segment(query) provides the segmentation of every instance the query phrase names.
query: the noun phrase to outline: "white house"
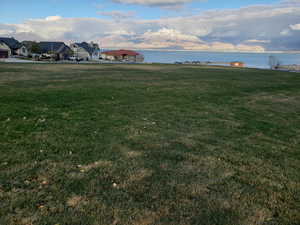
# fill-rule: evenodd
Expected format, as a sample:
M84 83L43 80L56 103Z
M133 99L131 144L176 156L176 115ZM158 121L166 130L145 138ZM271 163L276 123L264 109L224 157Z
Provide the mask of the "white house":
M98 45L98 44L91 42L92 43L83 42L81 43L74 43L70 45L70 47L74 53L74 57L78 59L89 60L99 60L100 56L100 49Z
M7 58L11 56L11 50L8 45L7 46L4 42L0 41L0 53L1 51L0 56L0 58Z
M3 43L10 48L10 55L26 56L28 56L28 51L26 47L18 41L13 38L1 37L0 38L0 42Z
M24 46L23 46L19 48L15 51L17 55L24 56L28 56L28 51L26 47Z

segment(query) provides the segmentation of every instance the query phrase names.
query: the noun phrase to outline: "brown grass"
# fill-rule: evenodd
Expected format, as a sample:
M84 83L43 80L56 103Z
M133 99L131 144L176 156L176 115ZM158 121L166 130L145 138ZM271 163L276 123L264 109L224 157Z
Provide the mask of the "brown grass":
M89 164L83 165L78 165L78 167L80 170L80 171L84 172L88 172L89 170L103 167L111 167L113 165L111 161L100 160Z
M151 176L153 173L153 171L149 169L143 168L134 171L128 175L127 179L124 180L123 184L120 185L120 187L124 188L130 185L136 185L144 179Z
M81 196L73 196L69 198L68 198L66 202L66 205L70 207L75 207L77 206L83 201L83 197Z

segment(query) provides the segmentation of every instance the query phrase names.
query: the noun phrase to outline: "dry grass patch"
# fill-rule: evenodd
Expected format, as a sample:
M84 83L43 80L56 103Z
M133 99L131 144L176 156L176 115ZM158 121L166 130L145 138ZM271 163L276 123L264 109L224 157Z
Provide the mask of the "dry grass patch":
M258 209L254 210L254 211L244 222L243 220L243 224L248 225L261 225L265 224L272 219L272 214L269 210L264 208L265 209Z
M147 225L154 224L156 219L157 220L160 216L156 213L148 210L146 210L140 214L132 223L132 225Z
M20 219L20 225L34 225L35 221L37 220L36 216L31 216L33 217L27 217Z
M300 103L300 97L298 96L289 96L283 93L279 94L272 94L272 95L265 93L261 93L259 94L250 96L248 101L250 105L254 105L258 103L267 102L268 102L271 104L282 104L287 105L285 104L293 105L297 104L296 105Z
M50 79L52 80L48 80L46 81L53 82L57 82L55 83L59 82L57 83L64 82L69 82L69 80L65 79ZM47 87L51 86L52 85L48 85Z
M129 151L124 154L129 158L134 158L141 157L143 154L141 152L135 151Z
M78 172L71 172L70 174L69 172L69 177L73 179L79 179L79 180L84 178L85 174Z
M194 154L189 154L190 158L191 159L185 160L187 161L182 162L177 172L183 176L189 176L194 174L197 175L199 182L204 183L208 185L220 182L223 180L228 178L234 176L235 172L233 168L232 168L225 162L220 158L218 158L210 156L203 156L203 157L192 155Z
M128 175L128 176L125 181L121 186L122 188L126 187L130 185L133 185L140 182L144 179L152 176L153 172L152 170L144 168L136 170L135 171Z
M55 72L62 72L70 70L75 70L80 68L84 65L70 64L58 64L60 65L54 64L36 64L32 69L36 71L40 71Z
M208 190L207 185L203 184L193 183L195 184L191 184L189 188L189 193L190 193L195 196L203 196L207 195L208 191L209 193L209 188Z
M144 154L141 152L132 150L128 147L124 145L117 145L116 148L118 150L127 158L131 159L134 158L140 157Z
M14 166L13 167L8 164L7 166L2 169L1 170L2 173L15 174L22 173L24 171L29 170L35 167L35 165L37 162L33 163L24 163L20 164L20 163Z
M138 182L142 180L147 177L150 177L153 173L153 171L149 169L143 168L145 169L140 169L135 172L134 174L130 175L129 180L128 178L129 182L133 183L134 182Z
M192 148L196 146L197 146L197 140L196 142L195 137L193 134L189 134L187 135L186 135L179 137L177 141L183 144L188 148Z
M127 133L127 139L132 140L134 140L142 136L143 131L141 129L133 127L129 127Z
M56 72L73 71L100 70L98 71L112 69L115 71L116 69L141 70L156 71L160 71L167 68L173 68L168 66L169 67L158 65L138 65L118 64L114 65L98 64L58 64L60 65L54 64L36 64L33 69L37 71L44 70L42 71Z
M16 73L14 72L1 72L0 79L0 84L5 84L18 81L25 81L32 80L36 77L32 75L30 75L27 73L26 72L21 74L16 75Z
M67 206L71 207L75 207L77 206L84 201L84 198L82 196L78 196L77 195L73 196L67 199L66 204Z
M175 69L173 70L177 69L176 67L161 65L132 65L120 64L113 67L116 68L125 69L129 69L133 70L135 69L139 70L154 71L160 71L168 69Z
M83 165L78 165L78 168L83 172L88 172L89 170L103 167L110 167L114 164L110 161L100 160L101 161L97 161L89 164Z
M64 119L71 117L70 116L70 112L62 112L61 115Z
M35 135L35 140L40 141L48 139L49 135L49 132L47 131L42 131L40 132L33 132L35 133L34 137Z

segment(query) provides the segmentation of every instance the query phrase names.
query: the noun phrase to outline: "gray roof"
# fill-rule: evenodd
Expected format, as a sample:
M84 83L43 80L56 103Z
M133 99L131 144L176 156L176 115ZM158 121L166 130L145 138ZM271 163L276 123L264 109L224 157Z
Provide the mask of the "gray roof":
M76 45L84 49L91 55L92 55L95 49L91 47L88 43L84 42L80 43L75 43Z
M6 44L10 48L13 50L16 50L22 47L23 45L18 41L13 38L1 37L0 38L0 42L2 42Z
M67 45L66 46L64 42L40 42L39 45L42 53L53 52L60 53L65 51L66 50L70 50L70 49Z

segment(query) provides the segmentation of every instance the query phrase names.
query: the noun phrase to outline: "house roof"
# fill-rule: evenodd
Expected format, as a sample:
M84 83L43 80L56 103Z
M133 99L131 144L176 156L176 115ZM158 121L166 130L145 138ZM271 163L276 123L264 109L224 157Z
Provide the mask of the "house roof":
M93 54L93 53L95 49L88 44L89 43L83 42L81 43L75 43L77 46L82 48L86 50L90 55Z
M58 53L65 51L66 49L70 50L68 46L63 42L40 42L39 45L41 49L42 54L43 53L52 52L52 51Z
M18 41L13 38L1 37L0 38L0 42L2 42L6 44L10 48L14 50L21 48L23 45Z
M20 42L26 47L29 48L33 47L31 46L37 42L34 41L24 41Z
M124 50L122 49L120 50L107 51L100 53L103 54L114 56L121 56L123 55L136 56L140 54L134 51L128 50Z

